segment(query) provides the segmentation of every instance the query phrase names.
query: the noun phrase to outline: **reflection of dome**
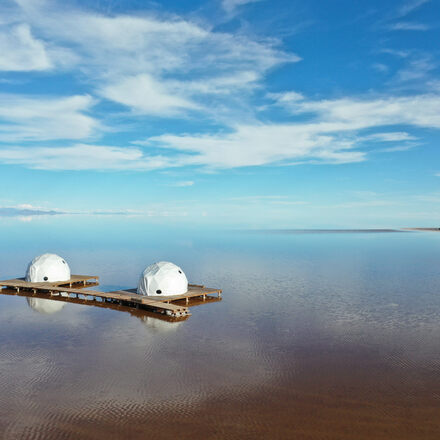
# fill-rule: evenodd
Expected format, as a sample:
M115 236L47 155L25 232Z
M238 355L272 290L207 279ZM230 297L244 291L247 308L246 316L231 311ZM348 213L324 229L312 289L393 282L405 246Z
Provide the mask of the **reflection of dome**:
M157 318L145 316L141 316L140 319L144 326L154 332L160 333L165 332L173 331L177 329L181 325L181 321L171 321L162 320Z
M34 258L27 268L26 281L31 282L42 282L49 281L47 282L68 281L70 278L70 268L63 258L55 254L49 254L47 253Z
M188 281L182 269L174 264L169 262L158 262L147 267L142 274L139 281L137 291L138 294L153 296L166 296L179 295L187 292L188 288Z
M30 298L26 298L26 299L29 306L34 310L42 314L53 314L59 312L66 305L62 302L38 298Z

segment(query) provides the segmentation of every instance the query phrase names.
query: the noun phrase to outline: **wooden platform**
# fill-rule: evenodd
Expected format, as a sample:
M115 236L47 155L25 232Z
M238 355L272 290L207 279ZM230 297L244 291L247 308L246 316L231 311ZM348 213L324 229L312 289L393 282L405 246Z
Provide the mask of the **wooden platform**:
M0 286L6 287L31 288L38 288L46 286L56 287L60 286L71 287L84 287L95 286L99 285L99 276L79 275L71 275L71 279L67 281L57 282L46 282L32 283L25 281L25 278L19 278L2 281L0 281Z
M178 301L183 300L188 304L191 298L200 298L204 301L208 296L215 295L220 299L222 291L220 289L208 288L202 285L188 284L188 290L185 294L170 296L158 296L144 297L152 301L166 303L170 303ZM136 289L130 289L126 290L116 291L113 293L132 294L136 294Z
M205 301L208 296L216 295L220 299L222 290L208 288L198 285L189 285L189 290L185 294L165 297L149 297L137 294L135 289L123 290L108 292L103 292L85 289L86 287L99 285L98 281L99 277L95 276L77 275L73 275L69 281L59 282L43 282L35 283L27 282L22 278L0 281L0 287L11 289L17 294L26 294L23 296L42 295L49 299L56 297L72 298L78 298L82 297L83 301L97 301L114 303L138 309L147 309L173 317L183 317L191 315L187 306L191 298L200 298ZM185 306L181 305L182 300L185 301Z

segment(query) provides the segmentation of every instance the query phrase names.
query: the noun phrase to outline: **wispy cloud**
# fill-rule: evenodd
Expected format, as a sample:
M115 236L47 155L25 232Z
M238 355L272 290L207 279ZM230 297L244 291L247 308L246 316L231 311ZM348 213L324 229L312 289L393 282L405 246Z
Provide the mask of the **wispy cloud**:
M289 160L311 159L327 163L344 163L362 161L365 157L364 152L350 151L352 143L347 140L338 140L334 137L322 133L314 127L303 124L263 124L259 125L238 125L232 133L211 135L163 135L150 138L150 142L156 146L173 149L187 154L184 163L219 168L228 168L248 166L257 166Z
M440 95L433 94L365 99L345 98L313 101L305 98L285 99L282 94L275 97L294 117L301 116L301 120L283 124L277 123L237 124L228 131L214 134L167 134L151 137L144 141L137 141L138 147L120 147L100 145L78 144L62 148L52 147L10 147L0 150L0 163L19 164L38 169L67 170L95 169L102 170L148 170L173 167L192 166L215 168L228 168L302 162L337 164L364 161L368 154L360 149L366 139L385 142L409 141L415 138L408 133L395 131L371 133L366 137L362 134L363 130L404 125L440 129ZM174 150L173 154L161 155L149 151L165 148L169 151ZM407 144L399 150L413 147Z
M33 96L29 96L6 94L0 94L0 140L4 142L11 142L23 140L80 139L90 137L100 126L99 122L93 117L87 114L94 104L94 99L88 95L81 95L65 97Z
M19 0L5 31L0 31L0 47L6 55L0 60L0 69L62 72L73 67L69 72L89 93L70 96L0 95L0 141L5 144L0 151L0 162L47 170L103 170L142 171L178 167L211 169L307 163L344 164L365 161L369 155L364 142L406 142L416 139L409 133L411 126L440 129L440 97L439 93L392 96L388 94L363 97L344 96L337 99L311 99L296 90L268 94L262 83L269 72L276 67L301 60L297 55L283 49L277 38L259 38L245 32L218 31L207 23L163 14L105 14L54 2ZM149 130L134 131L122 141L103 142L96 138L108 127L97 119L108 116L118 112L118 127L125 119L133 124L153 126L147 116L182 119L168 131L163 126ZM406 60L407 66L398 72L396 78L401 82L426 79L437 67L429 56L414 57L407 51L387 50ZM402 19L427 1L405 2L399 11L400 22L393 27L415 25ZM255 111L254 98L265 108L284 113L282 119ZM224 10L232 11L251 0L222 0ZM387 148L389 152L413 148L407 143ZM216 128L205 129L199 122L208 120ZM240 105L250 112L243 117L238 117ZM95 109L105 107L113 109L108 114ZM182 122L191 119L190 129ZM387 70L381 63L377 68Z
M429 2L431 0L406 0L400 7L397 12L397 13L399 17L403 17L425 4Z
M426 31L432 28L428 25L423 23L413 22L399 22L391 25L390 24L390 29L393 30L400 30L419 31Z
M408 57L411 53L410 51L406 50L399 50L388 48L383 48L385 49L381 49L379 52L392 55L396 57L404 59Z
M25 166L29 168L51 170L133 170L142 171L160 168L172 167L174 163L165 157L159 156L147 156L140 148L130 147L121 148L110 146L78 144L72 146L60 147L11 147L0 149L0 162L8 164L17 164Z
M288 198L288 196L282 195L250 195L246 196L243 196L229 197L225 200L244 201L264 201L268 200L272 201L283 200Z
M354 208L368 207L391 206L395 205L398 203L396 201L390 200L371 200L367 201L355 201L343 203L332 205L333 208L345 208L349 209Z
M412 150L412 149L417 147L418 145L419 144L409 143L407 144L384 148L375 151L382 153L386 153L399 152Z
M305 205L309 204L309 203L305 201L301 201L283 200L274 200L270 202L270 203L274 205L293 206L298 206Z
M414 136L413 136L406 132L388 132L384 133L375 133L365 137L364 139L367 140L371 140L379 142L392 142L405 141L414 140L418 139Z
M0 32L0 51L2 55L0 58L0 70L7 71L19 71L46 70L52 68L53 64L43 42L34 38L31 33L30 28L27 24L19 24L19 25L8 27Z
M396 79L401 82L405 82L426 80L427 81L431 73L437 68L437 64L431 56L425 55L419 55L408 60L406 65L401 69L397 72Z
M387 97L372 99L360 99L346 98L316 101L304 99L288 92L288 96L295 99L286 99L280 93L275 98L295 115L310 114L307 121L279 124L236 125L231 132L212 135L163 135L150 138L149 142L155 145L174 149L188 154L185 164L203 165L215 167L226 167L255 166L281 162L288 160L338 164L362 161L366 159L366 153L356 149L364 139L358 132L362 130L397 125L410 125L440 129L440 95L420 95L404 97ZM380 132L375 140L409 140L411 135Z
M372 65L373 69L374 69L379 72L384 73L388 73L390 69L386 64L380 63L373 63Z
M99 92L102 96L106 98L124 105L132 109L136 112L148 115L165 116L170 116L180 113L184 110L195 109L199 107L189 99L179 96L179 88L169 84L168 86L165 81L160 82L156 80L151 76L146 74L142 74L131 77L127 77L115 83L111 83L102 88Z
M250 3L254 3L263 0L221 0L221 3L224 10L228 13L233 13L239 7Z
M184 19L143 15L116 15L108 16L67 7L59 8L56 3L43 1L37 3L21 0L17 16L23 18L38 36L42 46L44 41L50 41L53 54L47 64L59 64L66 56L66 52L74 48L76 69L86 74L98 94L107 99L121 104L138 113L166 117L197 108L207 110L202 98L207 95L221 103L228 99L229 92L241 88L257 87L259 82L270 69L283 63L299 61L299 57L292 53L287 53L279 48L279 41L275 39L253 39L246 36L214 31L209 27ZM31 48L32 54L26 58L43 57L37 52L44 49Z
M196 182L192 181L188 180L190 181L180 181L176 182L170 186L179 187L189 187L194 185L195 183Z
M409 96L388 96L373 98L347 98L320 100L305 100L292 103L287 106L293 114L303 114L312 113L319 117L317 128L322 132L330 132L342 130L358 130L371 127L379 127L405 124L423 127L440 128L440 94L420 94Z

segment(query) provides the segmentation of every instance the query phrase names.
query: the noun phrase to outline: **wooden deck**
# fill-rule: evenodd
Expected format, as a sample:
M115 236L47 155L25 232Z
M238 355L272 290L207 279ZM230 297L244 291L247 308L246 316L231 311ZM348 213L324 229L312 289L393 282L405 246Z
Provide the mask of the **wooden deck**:
M78 298L82 297L82 301L90 301L97 302L98 299L102 302L122 305L137 309L145 309L160 313L177 318L188 316L191 314L187 306L192 298L198 298L205 300L215 294L220 299L222 290L208 288L198 285L189 285L189 291L182 295L162 297L149 297L137 294L135 289L123 290L108 292L103 292L85 289L86 287L99 285L98 281L99 277L95 276L77 275L73 275L69 281L59 282L42 282L36 283L26 282L23 278L0 281L0 287L10 289L17 294L23 294L24 296L41 295L43 294L45 298L54 299L60 297L67 298ZM185 306L179 304L183 301L185 302Z
M209 296L216 295L217 298L221 298L222 290L220 289L208 288L202 285L188 284L188 290L185 294L170 296L160 296L144 297L152 301L156 302L167 303L172 303L178 301L184 300L188 304L190 299L195 298L199 298L205 300ZM115 293L132 294L130 295L136 294L136 289L129 289L127 290L116 291Z
M71 287L84 287L95 286L99 285L99 276L77 275L71 275L71 279L67 281L53 282L46 282L32 283L25 281L25 278L19 278L2 281L0 281L0 286L7 287L30 288L37 288L47 286L56 287L60 286Z

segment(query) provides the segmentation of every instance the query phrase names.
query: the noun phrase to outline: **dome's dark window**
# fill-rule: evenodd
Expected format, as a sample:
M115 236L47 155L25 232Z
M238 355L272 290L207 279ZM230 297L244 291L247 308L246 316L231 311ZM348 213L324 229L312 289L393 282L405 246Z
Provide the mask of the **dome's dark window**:
M47 281L48 279L47 275L45 278L44 276L44 281Z
M62 260L62 263L66 264L64 260Z
M182 273L181 269L180 271L179 269L179 273Z
M157 295L158 294L161 294L163 292L160 290L156 290Z

